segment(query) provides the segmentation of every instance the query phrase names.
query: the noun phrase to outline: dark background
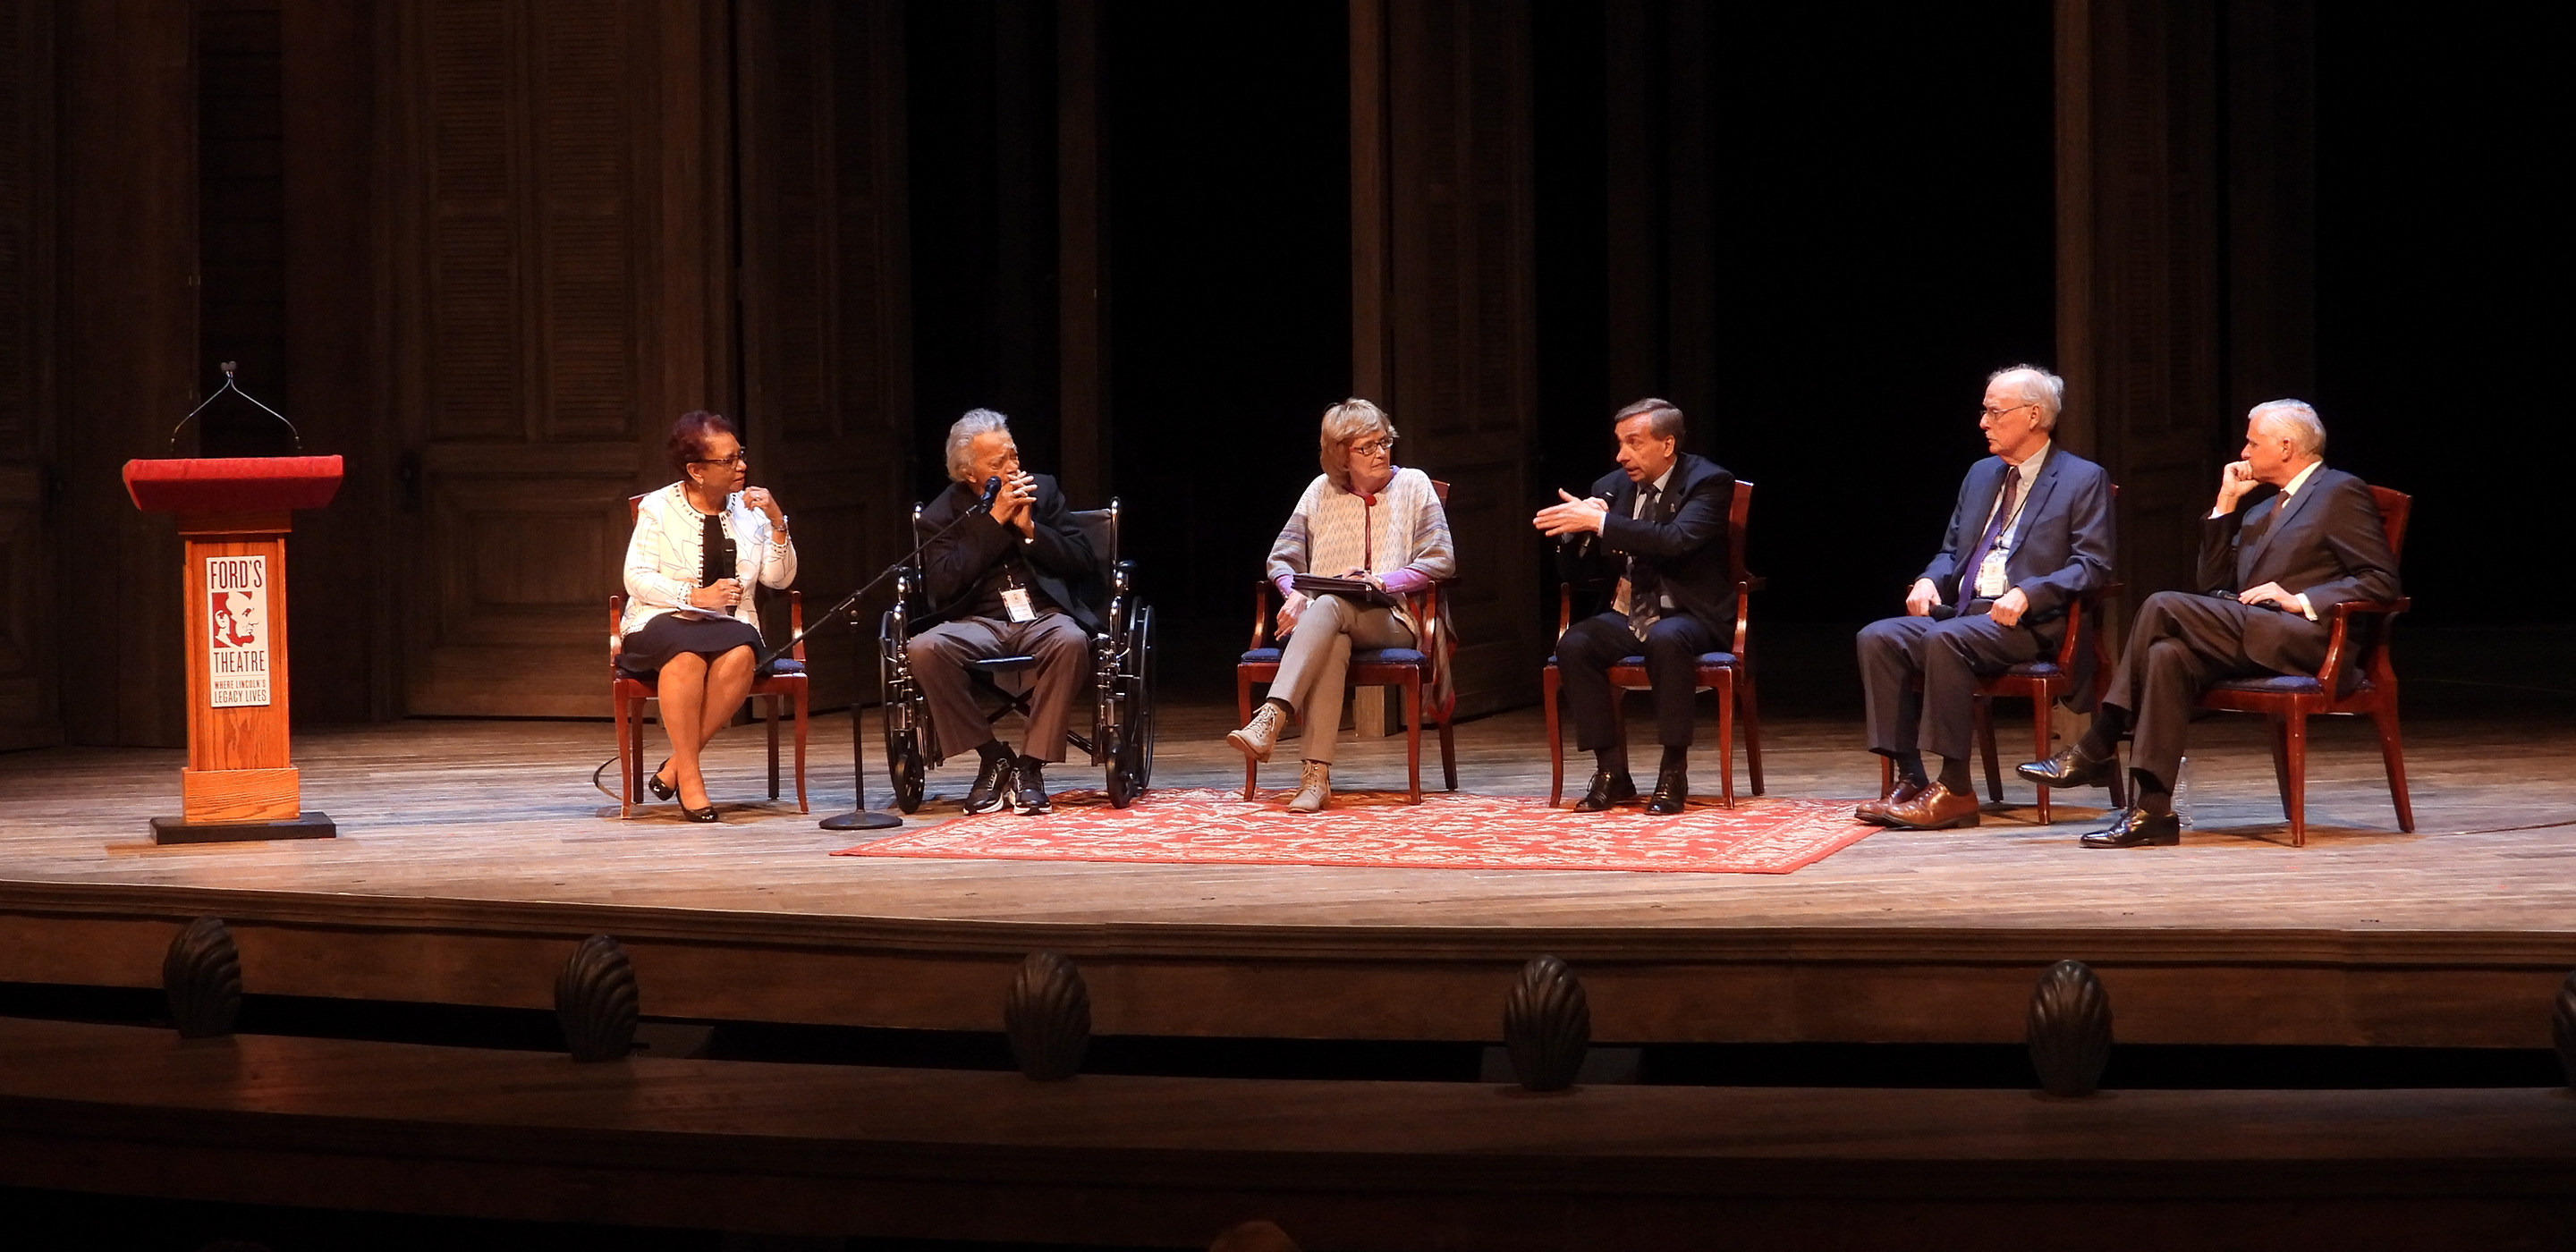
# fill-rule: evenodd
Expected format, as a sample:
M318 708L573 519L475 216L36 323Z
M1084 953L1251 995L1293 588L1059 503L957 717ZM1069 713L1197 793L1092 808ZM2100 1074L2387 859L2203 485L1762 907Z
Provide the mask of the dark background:
M1691 413L1694 446L1762 487L1751 540L1764 624L1818 641L1891 609L1934 542L1966 465L1984 452L1972 417L1987 372L2022 360L2054 365L2051 13L2040 0L1961 7L1730 7L1715 16L1708 53L1719 103L1717 411ZM2565 270L2564 233L2545 221L2539 181L2567 140L2565 91L2523 19L2324 6L2318 18L2316 402L2331 431L2328 461L2419 497L2405 569L2417 626L2567 625L2576 615L2568 580L2533 576L2532 548L2557 546L2554 435L2569 409L2552 389L2539 297ZM1350 379L1346 38L1342 7L1117 4L1107 10L1113 474L1169 629L1231 639L1266 544L1312 468L1314 422ZM916 6L913 189L922 483L937 485L936 433L973 403L1010 410L1033 464L1051 448L1052 287L1039 273L1005 273L991 206L1025 203L1051 239L1051 168L1020 198L992 184L1016 159L995 147L993 101L1020 98L1051 128L1052 64L1030 65L1031 91L997 90L993 74L1011 62L1008 5ZM1610 468L1606 371L1603 24L1594 5L1540 4L1534 16L1540 482L1577 488ZM2241 419L2227 417L2210 438L2232 449Z

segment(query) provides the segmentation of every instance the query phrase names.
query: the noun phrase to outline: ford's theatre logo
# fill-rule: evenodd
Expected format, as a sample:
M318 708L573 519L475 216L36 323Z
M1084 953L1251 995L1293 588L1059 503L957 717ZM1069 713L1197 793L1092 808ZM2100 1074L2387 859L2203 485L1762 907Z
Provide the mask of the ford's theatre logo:
M270 628L265 555L206 557L206 580L210 705L217 708L267 706L270 702Z

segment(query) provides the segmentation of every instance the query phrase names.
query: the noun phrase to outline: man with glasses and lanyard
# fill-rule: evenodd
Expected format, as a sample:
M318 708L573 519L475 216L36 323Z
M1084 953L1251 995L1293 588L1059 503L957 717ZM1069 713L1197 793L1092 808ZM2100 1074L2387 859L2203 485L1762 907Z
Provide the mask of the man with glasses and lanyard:
M2080 595L2111 580L2115 535L2110 482L2104 469L2052 443L2063 398L2064 380L2036 366L2018 365L1989 375L1979 421L1990 456L1971 466L1960 490L1943 545L1904 598L1905 615L1874 622L1858 634L1858 654L1864 684L1869 749L1894 761L1898 785L1888 798L1860 805L1858 819L1907 830L1978 825L1980 807L1970 779L1976 676L2055 653ZM2089 707L2095 676L2088 669L2077 675L2076 707ZM1927 776L1921 754L1926 747L1942 759L1938 777Z

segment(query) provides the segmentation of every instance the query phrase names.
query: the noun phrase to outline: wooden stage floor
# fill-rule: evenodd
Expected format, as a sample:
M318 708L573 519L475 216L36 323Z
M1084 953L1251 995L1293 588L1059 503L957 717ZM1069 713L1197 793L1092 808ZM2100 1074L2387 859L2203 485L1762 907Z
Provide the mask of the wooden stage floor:
M638 949L648 1014L992 1029L1011 965L1038 946L1068 952L1088 971L1104 1032L1487 1039L1513 968L1542 951L1573 961L1595 991L1596 1038L2018 1040L2030 977L2059 956L2102 968L2129 1040L2547 1045L2547 999L2576 956L2576 721L2414 720L2407 750L2419 830L2399 834L2367 727L2338 719L2316 724L2310 758L2310 846L2289 848L2257 720L2223 717L2197 727L2185 845L2104 853L2074 845L2097 810L2060 804L2055 825L2037 826L2017 781L1979 829L1882 833L1790 876L890 860L825 856L866 836L817 830L815 818L850 807L848 716L813 725L813 817L764 801L759 729L731 730L711 754L722 825L691 826L665 805L623 822L588 777L614 743L600 722L416 721L300 733L306 803L341 824L337 840L153 847L146 820L177 809L178 751L58 749L0 755L0 980L157 985L160 947L189 915L220 914L241 928L250 990L544 1006L561 952L593 930L659 949L659 968ZM1765 748L1770 795L1855 798L1873 793L1877 772L1853 722L1774 719ZM1494 794L1545 794L1544 730L1536 709L1460 726L1461 787ZM1231 707L1167 707L1156 786L1237 786L1241 760L1222 743ZM1344 786L1401 785L1404 745L1396 739L1345 743L1337 775ZM952 762L916 821L952 820L969 771ZM815 979L861 979L874 993L824 995ZM1054 788L1098 783L1071 763L1050 774ZM872 740L873 800L888 803ZM1713 792L1715 762L1703 759L1693 779Z

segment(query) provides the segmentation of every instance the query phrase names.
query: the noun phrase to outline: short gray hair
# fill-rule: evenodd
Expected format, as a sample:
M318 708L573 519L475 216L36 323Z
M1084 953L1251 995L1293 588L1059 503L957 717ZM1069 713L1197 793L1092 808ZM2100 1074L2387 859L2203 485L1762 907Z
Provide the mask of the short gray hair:
M2277 399L2256 404L2248 413L2249 425L2269 420L2291 441L2294 450L2303 458L2321 456L2326 444L2326 431L2316 410L2306 402L2295 399Z
M1336 489L1349 490L1348 447L1366 437L1380 433L1390 441L1398 437L1396 430L1383 410L1369 400L1353 397L1324 410L1319 433L1319 465Z
M2008 379L2016 380L2011 384L2025 403L2036 404L2042 411L2041 429L2053 432L2062 408L2065 385L2063 378L2042 367L2025 363L2006 367L1991 373L1986 381L1989 386Z
M1006 416L998 411L978 408L969 411L952 424L947 435L945 450L946 470L952 481L967 482L971 475L971 447L973 440L982 435L992 433L1009 434Z
M1680 440L1686 432L1685 418L1681 410L1669 400L1649 397L1637 400L1620 409L1614 416L1613 423L1614 427L1636 417L1643 416L1649 418L1649 433L1654 438Z

